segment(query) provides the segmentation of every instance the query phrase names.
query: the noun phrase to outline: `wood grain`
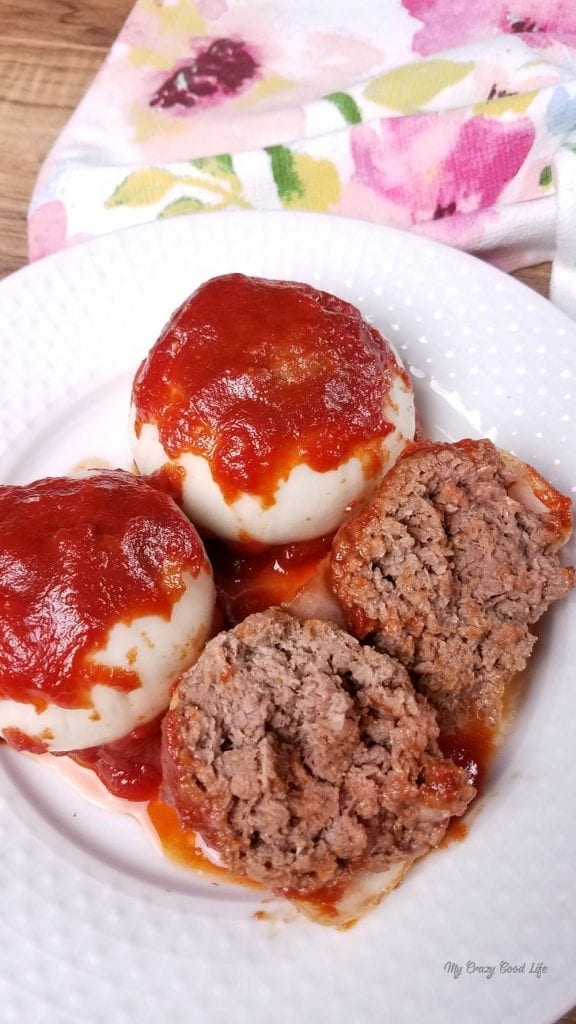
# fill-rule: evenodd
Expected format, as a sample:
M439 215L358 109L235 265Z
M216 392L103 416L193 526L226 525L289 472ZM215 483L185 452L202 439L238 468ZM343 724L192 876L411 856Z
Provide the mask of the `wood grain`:
M60 47L69 45L95 47L106 51L114 40L133 5L132 0L90 0L86 2L76 2L68 0L2 0L2 36L4 40L23 41L27 43L30 39Z
M37 173L50 147L91 81L130 10L132 0L92 0L88 3L76 3L71 0L2 0L2 37L0 41L0 231L0 277L26 264L26 211ZM514 276L544 295L548 294L550 264L541 265L516 272ZM562 1018L561 1024L576 1024L576 1009Z
M51 146L86 90L133 5L129 0L94 0L83 4L63 0L47 3L42 0L2 0L2 35L0 41L0 224L0 278L27 263L26 238L26 217L29 200L40 167Z
M17 49L2 40L0 44L0 149L3 155L0 164L0 277L26 264L26 215L29 200L39 168L46 154L100 65L105 51L71 46L54 48L48 43L31 41Z
M511 275L521 281L545 297L549 295L550 276L551 264L547 262L530 267L520 269Z

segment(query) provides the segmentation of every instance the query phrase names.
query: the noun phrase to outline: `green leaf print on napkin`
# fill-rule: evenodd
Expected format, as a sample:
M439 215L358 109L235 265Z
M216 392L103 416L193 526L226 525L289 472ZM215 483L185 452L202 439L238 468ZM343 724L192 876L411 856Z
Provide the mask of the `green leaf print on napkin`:
M294 157L290 150L283 146L278 145L267 147L266 152L270 155L272 172L279 196L284 206L288 206L295 200L302 197L304 189L296 171Z
M552 182L552 170L551 165L546 165L542 170L539 177L539 186L542 188L547 188L551 186Z
M251 205L243 198L241 181L235 172L232 158L228 153L190 161L190 165L200 173L195 174L179 173L162 168L146 168L132 172L126 177L105 202L106 209L121 206L132 207L155 204L165 197L171 189L177 186L184 186L200 194L175 196L159 213L158 217L168 217L183 213L191 213L206 209L223 209L230 206L247 208Z
M271 160L271 170L280 200L285 208L295 210L304 210L327 211L337 202L340 196L340 179L336 165L331 160L312 157L305 153L293 152L286 147L277 145L265 149Z
M334 104L344 119L349 124L357 124L362 122L362 116L359 108L352 96L344 92L336 92L327 96L326 99Z
M191 161L192 165L206 173L216 177L236 177L233 164L232 157L228 154L222 154L215 156L198 158Z
M159 219L167 218L184 214L195 213L208 208L207 205L200 200L193 197L183 196L173 201L163 208L158 215Z

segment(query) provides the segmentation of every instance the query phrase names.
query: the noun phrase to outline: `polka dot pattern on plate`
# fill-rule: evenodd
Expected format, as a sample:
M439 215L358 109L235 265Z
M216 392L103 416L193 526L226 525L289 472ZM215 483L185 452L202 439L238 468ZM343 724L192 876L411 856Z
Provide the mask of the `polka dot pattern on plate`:
M488 792L475 813L467 839L427 858L389 898L355 928L343 934L320 928L241 888L211 884L160 859L132 820L107 814L82 800L40 762L0 749L1 1020L44 1024L256 1024L314 1024L376 1024L387 1006L396 1024L444 1024L448 1019L485 1024L495 1019L545 1024L576 1000L571 951L576 943L576 921L564 911L573 897L576 825L565 809L574 805L576 777L573 749L574 604L566 600L543 628L518 723L493 772ZM4 481L20 482L68 471L81 460L100 457L115 465L130 465L126 423L131 378L169 314L204 278L231 271L308 281L359 304L367 318L388 334L409 365L425 429L438 439L487 436L535 465L565 492L576 492L573 380L576 372L576 326L545 301L485 264L422 239L355 221L285 213L214 215L154 223L69 250L20 272L0 285L0 474ZM549 972L540 979L499 973L498 962L546 962ZM497 964L493 980L466 971L466 962ZM445 965L462 962L465 974L456 981ZM253 913L263 906L272 920L256 921Z

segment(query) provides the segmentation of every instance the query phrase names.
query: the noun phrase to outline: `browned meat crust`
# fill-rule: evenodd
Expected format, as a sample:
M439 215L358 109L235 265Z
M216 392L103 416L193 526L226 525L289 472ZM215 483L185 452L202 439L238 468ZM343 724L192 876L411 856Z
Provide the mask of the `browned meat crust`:
M560 566L556 551L565 538L569 502L542 481L532 469L501 455L489 441L463 441L456 444L424 443L407 450L376 491L368 504L339 530L333 547L330 568L332 588L342 605L349 628L361 639L369 638L377 648L399 659L409 669L415 684L436 707L441 724L449 729L475 714L491 723L499 721L503 688L510 677L524 667L536 639L529 630L553 601L565 595L575 583L575 569ZM519 480L519 467L530 483L536 478L558 502L549 511L532 511L511 495Z
M475 793L465 771L442 757L436 742L438 731L434 712L413 689L405 671L395 660L363 646L331 623L312 620L302 622L279 609L253 615L209 643L196 665L184 675L164 725L163 752L165 796L174 804L184 824L202 834L230 869L279 890L311 891L342 878L354 867L379 868L424 854L442 840L451 815L462 814Z

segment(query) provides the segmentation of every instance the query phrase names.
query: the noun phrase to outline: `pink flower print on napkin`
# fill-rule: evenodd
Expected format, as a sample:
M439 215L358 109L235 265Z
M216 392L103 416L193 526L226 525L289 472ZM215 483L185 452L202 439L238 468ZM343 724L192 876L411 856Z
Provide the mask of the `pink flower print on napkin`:
M550 0L546 3L541 0L402 0L403 5L410 15L424 23L422 28L416 32L412 43L413 51L423 55L428 55L442 50L503 33L521 33L525 41L537 46L546 46L558 41L574 42L576 30L576 3L572 0Z
M526 117L513 122L500 122L480 115L463 122L454 118L441 121L436 114L380 121L380 134L371 127L360 125L352 129L351 149L355 167L352 182L385 202L388 217L395 212L391 222L405 226L432 221L458 213L473 213L494 205L504 188L517 174L533 145L535 132L532 122ZM365 194L368 207L374 202ZM356 189L356 202L360 198Z
M156 91L149 102L151 107L171 108L177 106L188 108L211 105L239 92L256 77L259 65L243 41L229 39L217 39L206 48L198 53L195 59L179 66Z
M28 220L28 244L29 258L31 262L78 243L88 240L91 236L85 233L80 233L73 236L67 236L67 217L65 205L60 200L49 200L38 207Z

